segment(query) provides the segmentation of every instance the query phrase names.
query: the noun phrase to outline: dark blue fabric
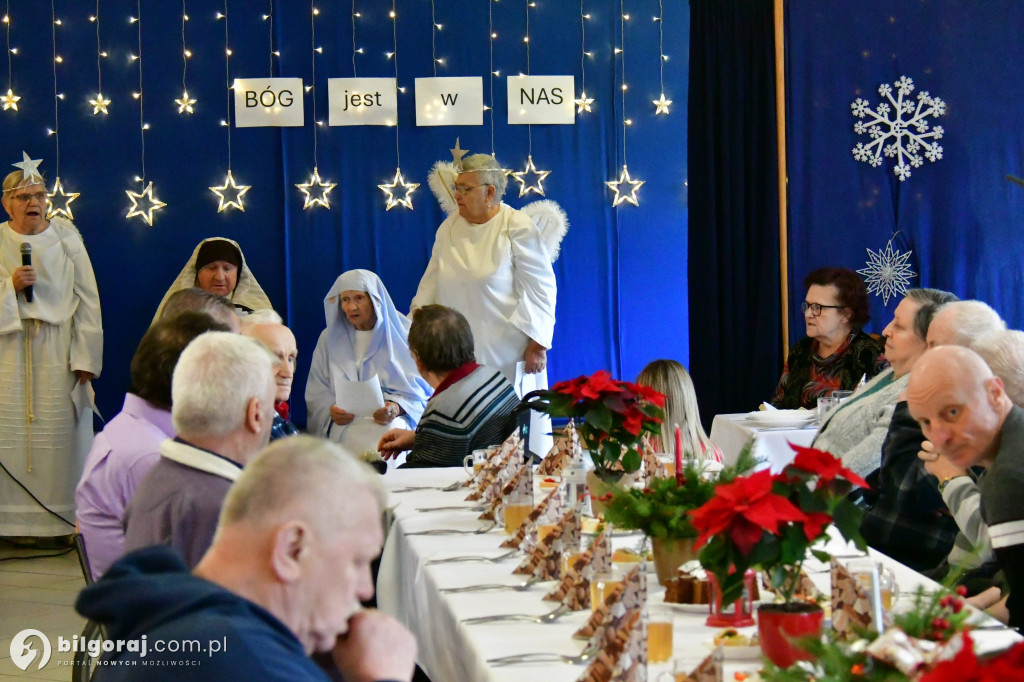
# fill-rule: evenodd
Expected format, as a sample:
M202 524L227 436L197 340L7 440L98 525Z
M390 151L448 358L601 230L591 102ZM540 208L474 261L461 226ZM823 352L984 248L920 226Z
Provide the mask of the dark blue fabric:
M1024 4L1010 0L977 3L966 0L934 0L916 1L866 0L856 3L814 0L789 0L786 4L790 258L791 338L800 339L804 328L797 304L804 294L801 284L808 271L820 266L866 267L867 251L883 249L894 231L900 231L892 246L903 252L913 250L909 263L918 276L910 284L948 289L962 298L978 298L992 304L1014 328L1024 324L1024 299L1019 295L1024 279L1024 188L1005 179L1008 174L1024 178L1024 128L1020 114L1024 93L1024 47L1019 36L1024 20ZM854 160L851 151L857 142L869 142L868 135L855 135L851 103L860 96L874 109L882 100L877 88L905 75L913 79L915 97L922 89L948 103L947 114L929 121L944 128L942 160L912 169L912 176L902 183L893 175L891 158L878 168ZM884 307L880 298L871 296L873 319L867 330L879 333L888 322L899 297Z
M779 257L774 70L773 5L771 0L690 0L692 14L689 153L690 182L689 283L691 313L695 322L691 341L692 373L702 418L709 429L714 413L747 411L771 396L781 369L779 293Z
M131 553L117 563L97 582L81 591L74 607L79 613L106 626L107 640L140 640L146 636L147 653L126 651L107 654L98 679L110 682L121 680L178 680L219 682L228 679L323 681L329 679L306 655L300 642L284 624L264 609L208 581L192 576L182 561L171 549L157 546ZM196 641L203 650L197 652L169 652L171 642L183 646L184 641ZM157 650L160 639L165 643L163 653Z
M57 51L65 60L56 67L60 104L60 174L67 189L83 193L72 207L95 267L107 331L104 374L95 384L102 412L115 414L128 386L128 361L163 295L201 238L220 235L239 241L254 274L295 333L300 351L293 396L303 396L308 361L324 323L322 298L339 272L364 267L380 274L400 310L407 310L443 216L425 182L433 162L448 158L456 137L472 152L492 152L489 111L481 127L415 127L414 78L432 76L430 2L397 0L398 26L399 128L402 170L408 181L423 183L414 195L414 210L386 210L378 184L391 181L396 167L394 127L323 127L319 132L318 165L323 178L340 183L330 195L331 210L304 210L296 183L305 182L313 167L313 127L232 129L232 171L237 182L251 185L244 212L218 213L209 185L220 185L227 169L224 23L214 17L225 5L217 0L188 0L188 89L197 100L194 116L179 115L174 102L182 90L181 3L142 1L142 26L146 136L145 176L168 207L156 213L155 226L125 219L134 176L141 175L137 64L128 57L137 50L136 0L102 1L103 91L112 101L109 116L94 116L86 100L96 93L95 4L55 0ZM604 368L631 380L649 360L666 356L688 362L686 133L689 14L686 2L664 2L665 95L674 102L669 116L655 116L652 101L660 96L657 0L629 0L626 29L627 159L632 176L645 180L638 206L613 207L605 181L617 176L623 162L619 62L612 50L620 44L618 0L588 0L586 90L595 100L593 113L578 115L576 126L533 126L533 158L538 168L553 171L544 184L547 196L563 205L572 224L555 267L559 290L556 332L548 370L552 382ZM526 71L525 3L435 0L437 57L446 59L437 76L482 76L486 103L489 99L488 8L494 14L494 69L494 150L503 165L522 169L529 150L527 126L507 124L505 75ZM14 92L22 96L18 111L1 111L0 165L20 161L22 149L43 162L49 181L58 173L54 141L44 130L55 125L49 2L11 2ZM574 74L580 90L580 22L578 2L539 2L531 12L531 74ZM351 4L318 2L317 118L327 120L327 78L353 76ZM261 18L272 3L229 0L231 77L265 77L271 69L269 23ZM275 75L312 78L309 3L274 1ZM393 77L390 3L357 0L358 77ZM293 401L295 423L305 424L303 400ZM523 205L513 182L507 197L512 206ZM307 122L312 120L312 98L306 93Z

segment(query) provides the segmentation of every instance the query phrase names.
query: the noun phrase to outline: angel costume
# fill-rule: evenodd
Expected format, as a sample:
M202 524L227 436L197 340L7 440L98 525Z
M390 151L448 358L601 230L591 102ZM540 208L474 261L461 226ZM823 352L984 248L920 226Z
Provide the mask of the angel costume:
M409 318L397 311L379 276L367 270L352 270L340 275L326 295L324 302L326 329L321 333L314 351L306 387L307 425L309 434L330 438L357 457L367 451L376 451L380 437L391 428L415 429L432 390L417 370L408 345ZM396 402L404 412L387 426L377 425L371 416L356 417L349 425L339 426L330 417L330 407L337 403L336 391L340 382L372 382L376 376L384 401ZM356 330L338 305L343 291L366 291L374 306L376 322L373 330L362 331ZM341 404L341 408L358 414L358 406ZM369 414L383 405L363 406L363 410Z
M77 228L67 220L53 217L47 227L35 235L18 234L6 222L0 225L0 387L0 459L8 473L0 473L0 536L61 536L73 533L75 488L92 441L93 427L91 385L79 385L74 370L83 370L99 376L102 364L102 328L98 289L89 257ZM22 264L21 244L31 244L32 263L37 275L31 304L13 290L12 272ZM65 523L48 512L19 487L12 477L28 488L37 499L71 523Z
M234 306L237 314L243 316L255 310L272 309L272 304L246 264L244 256L238 243L230 239L219 237L205 239L196 246L188 262L163 297L153 318L153 323L159 318L169 298L178 291L197 286L197 274L196 261L200 251L207 242L220 241L227 242L236 249L242 264L238 269L235 289L228 298Z
M520 397L531 390L547 388L546 370L534 375L525 375L516 363L522 363L529 339L551 349L555 321L556 283L549 251L537 226L527 214L502 203L498 212L491 220L481 224L470 223L457 213L450 214L437 231L431 257L411 305L412 309L435 303L456 309L466 317L472 330L477 362L500 370L513 385ZM537 421L545 415L535 413L531 424L530 451L539 454L546 454L551 446L549 420Z

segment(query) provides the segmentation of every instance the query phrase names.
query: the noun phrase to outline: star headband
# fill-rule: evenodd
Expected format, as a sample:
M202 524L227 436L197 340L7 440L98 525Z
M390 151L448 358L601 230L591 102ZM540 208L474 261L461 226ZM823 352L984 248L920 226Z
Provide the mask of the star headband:
M43 184L44 180L37 167L42 163L42 159L31 159L28 154L23 151L23 161L11 165L22 171L23 179L16 186L3 190L7 192L27 186L35 184Z

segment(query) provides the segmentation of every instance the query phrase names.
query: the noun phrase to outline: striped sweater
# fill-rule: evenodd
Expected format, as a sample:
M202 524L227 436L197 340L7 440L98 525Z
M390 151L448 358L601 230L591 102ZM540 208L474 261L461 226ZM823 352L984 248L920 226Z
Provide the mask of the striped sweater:
M502 373L489 367L479 366L469 374L431 397L416 428L414 444L406 462L406 467L462 466L464 458L474 450L501 443L515 428L515 410L520 402L512 386Z

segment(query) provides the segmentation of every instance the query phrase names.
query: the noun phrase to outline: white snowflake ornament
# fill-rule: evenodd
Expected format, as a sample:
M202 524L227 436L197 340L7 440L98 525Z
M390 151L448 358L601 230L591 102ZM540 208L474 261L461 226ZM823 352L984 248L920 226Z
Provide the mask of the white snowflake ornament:
M911 167L917 168L924 164L920 151L924 150L923 157L932 163L942 158L943 149L936 141L943 137L944 131L940 125L932 127L927 117L937 118L946 112L946 104L939 98L933 97L926 91L920 91L915 98L910 97L915 87L911 78L902 75L891 87L887 82L881 85L877 92L890 103L882 102L872 111L868 101L862 98L855 99L851 105L853 116L859 119L853 127L857 135L867 134L872 140L866 144L858 142L851 152L856 160L878 168L882 163L882 154L897 161L892 170L899 180L903 181L911 176ZM893 87L896 87L896 99L893 98Z
M875 293L881 297L885 306L891 298L905 295L909 286L909 279L916 276L907 263L912 251L901 254L898 250L893 251L892 244L894 236L889 241L883 251L874 252L870 249L866 249L869 257L866 268L856 271L864 277L868 293Z

